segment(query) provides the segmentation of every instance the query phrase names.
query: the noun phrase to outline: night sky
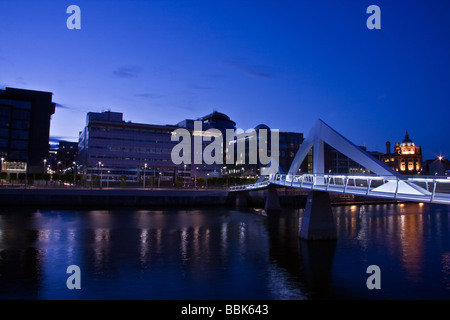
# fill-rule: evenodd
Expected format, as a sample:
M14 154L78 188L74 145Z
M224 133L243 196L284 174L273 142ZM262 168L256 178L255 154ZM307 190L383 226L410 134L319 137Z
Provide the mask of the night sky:
M216 110L228 114L244 131L263 122L274 129L307 133L315 120L320 118L357 145L365 145L369 150L385 152L385 141L401 142L407 129L412 140L423 148L424 159L431 159L441 154L450 157L449 121L450 117L450 1L385 1L343 0L327 1L185 0L181 1L163 0L88 0L0 0L0 88L12 87L53 92L57 108L51 122L51 138L77 141L79 132L85 125L86 113L108 110L124 113L125 120L142 123L174 124L186 118L195 119ZM377 4L381 10L381 30L369 30L366 25L368 5ZM73 4L81 7L81 30L69 30L66 25L68 6Z

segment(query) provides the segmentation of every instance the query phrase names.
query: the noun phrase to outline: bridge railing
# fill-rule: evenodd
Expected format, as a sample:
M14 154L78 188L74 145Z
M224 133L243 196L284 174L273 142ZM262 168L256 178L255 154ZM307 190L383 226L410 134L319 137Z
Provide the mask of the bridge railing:
M327 174L314 174L307 173L299 175L281 174L270 175L264 181L248 185L233 186L229 188L232 191L254 190L266 188L270 184L281 186L323 191L388 198L406 200L436 202L450 204L450 177L444 176L421 176L399 177L395 176L357 175Z
M239 185L235 186L231 186L230 189L232 191L236 191L251 190L260 189L266 187L270 184L269 180L264 180L266 181L258 182L253 184Z
M269 176L268 182L279 185L315 190L349 193L361 195L374 195L392 198L406 197L415 198L429 198L431 202L437 197L443 197L447 199L450 195L450 177L444 176L412 176L408 177L406 176L402 179L395 176L355 175L327 174L307 174L298 175L278 174ZM405 189L405 180L411 188ZM415 185L421 188L414 188Z

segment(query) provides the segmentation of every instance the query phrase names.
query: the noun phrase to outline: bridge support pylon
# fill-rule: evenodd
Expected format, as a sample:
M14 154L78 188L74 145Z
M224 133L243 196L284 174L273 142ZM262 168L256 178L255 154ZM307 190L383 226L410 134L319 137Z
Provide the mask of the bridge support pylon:
M276 187L272 186L269 186L267 193L265 205L265 211L280 211L281 209L280 201Z
M237 210L238 209L247 209L248 205L248 201L250 197L249 192L247 191L241 191L236 193L236 200L235 202Z
M321 191L310 191L308 195L306 206L299 233L299 237L306 240L330 240L337 239L337 234L336 225L331 208L329 193Z

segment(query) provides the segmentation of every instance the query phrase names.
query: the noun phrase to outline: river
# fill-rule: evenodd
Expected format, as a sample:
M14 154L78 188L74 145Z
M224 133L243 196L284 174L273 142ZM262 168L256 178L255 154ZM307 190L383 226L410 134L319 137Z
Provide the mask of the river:
M270 214L258 209L243 211L220 207L216 208L157 210L102 210L0 209L0 299L25 299L52 300L81 299L220 300L224 299L239 300L368 299L450 299L450 206L411 203L393 204L333 206L338 236L336 241L302 241L297 236L303 213L302 209L285 209L281 212ZM78 265L80 289L68 290L67 281L71 274L66 271L70 265ZM369 289L366 282L371 275L366 268L374 265L379 267L378 280L381 289Z

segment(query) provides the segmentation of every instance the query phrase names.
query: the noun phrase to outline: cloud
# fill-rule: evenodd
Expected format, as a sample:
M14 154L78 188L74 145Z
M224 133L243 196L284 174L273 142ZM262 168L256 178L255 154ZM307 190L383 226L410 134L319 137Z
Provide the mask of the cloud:
M138 66L128 65L130 66L121 66L115 69L113 72L114 75L120 78L134 78L138 77L141 71L141 68Z
M60 136L50 136L49 138L49 142L52 144L56 144L60 142L61 141L70 141L74 142L78 141L78 137L74 137Z
M194 111L197 109L192 106L186 105L181 106L179 105L177 106L176 107L176 108L188 111Z
M240 63L235 61L229 60L223 60L222 63L235 69L238 70L251 77L263 79L268 79L273 77L273 75L266 71L264 67L262 66L251 66Z
M135 94L136 97L147 99L159 99L164 97L164 96L159 94L145 93L138 93L140 94Z
M16 80L16 84L19 85L27 85L27 83L23 77L17 77Z
M55 103L56 107L62 109L72 109L72 108L66 105L61 104L59 103Z

